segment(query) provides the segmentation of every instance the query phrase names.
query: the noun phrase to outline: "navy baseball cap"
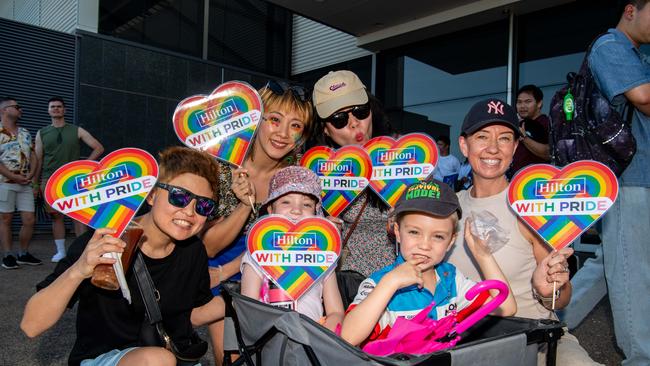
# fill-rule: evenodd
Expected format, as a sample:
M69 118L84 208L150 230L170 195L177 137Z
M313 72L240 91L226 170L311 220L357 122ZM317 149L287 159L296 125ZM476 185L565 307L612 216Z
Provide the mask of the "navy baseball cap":
M484 127L491 124L501 124L505 125L513 130L516 137L520 137L519 123L516 111L514 108L503 101L495 98L490 98L478 102L471 107L464 120L461 129L461 134L464 136L470 135Z

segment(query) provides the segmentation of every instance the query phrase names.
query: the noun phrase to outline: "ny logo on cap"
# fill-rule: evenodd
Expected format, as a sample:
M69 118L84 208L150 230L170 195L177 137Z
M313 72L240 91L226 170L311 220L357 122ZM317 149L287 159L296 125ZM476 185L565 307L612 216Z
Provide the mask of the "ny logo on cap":
M504 105L500 102L502 101L491 101L487 104L488 108L488 113L493 113L497 114L504 115L504 109L503 111Z

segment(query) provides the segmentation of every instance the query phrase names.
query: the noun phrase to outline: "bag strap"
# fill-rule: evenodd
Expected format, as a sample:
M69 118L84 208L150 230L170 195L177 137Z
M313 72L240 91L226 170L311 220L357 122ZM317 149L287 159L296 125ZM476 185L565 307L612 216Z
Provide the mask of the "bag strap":
M588 64L588 58L591 52L593 46L596 42L599 39L603 36L609 34L609 30L605 32L601 33L593 39L586 51L580 71L583 72L583 69L587 69L592 76L593 79L593 74ZM626 98L626 102L621 112L621 116L623 119L623 121L629 125L631 125L633 117L634 111L634 107L630 101Z
M143 299L146 311L150 324L155 325L155 323L162 321L162 316L158 304L158 296L156 296L156 291L153 282L142 257L141 252L138 251L134 265L134 270L136 277L136 281Z
M366 207L368 203L368 198L367 195L362 206L360 210L356 216L355 219L347 233L342 243L342 250L345 249L352 234L356 228L360 220L360 218L364 212Z
M347 257L347 252L345 250L347 247L348 242L352 234L356 228L359 222L361 217L364 212L369 200L368 196L366 195L364 202L357 215L356 215L355 219L342 242L341 251L341 256L339 259L337 267L340 268Z
M154 284L140 251L138 250L134 265L134 270L137 284L143 299L147 316L149 323L155 327L159 335L165 343L165 347L170 350L175 348L171 338L164 329L162 323L162 317L158 303L160 296Z
M602 33L601 33L592 40L587 49L580 68L579 73L584 75L587 71L591 74L591 71L588 64L588 58L591 52L593 46L596 42L598 39L607 34L608 34L608 32L604 32ZM569 79L576 75L572 72L566 75L569 82L569 84L573 84L572 80Z

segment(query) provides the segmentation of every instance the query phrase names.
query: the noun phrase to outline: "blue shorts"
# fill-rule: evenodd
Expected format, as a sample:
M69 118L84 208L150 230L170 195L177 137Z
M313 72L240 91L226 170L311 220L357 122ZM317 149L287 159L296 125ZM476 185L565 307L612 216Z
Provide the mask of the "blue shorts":
M117 365L122 358L130 351L139 348L137 347L132 347L122 350L115 349L99 356L94 359L89 359L83 360L80 364L80 366L113 366Z
M208 263L210 267L218 267L219 265L223 265L230 262L236 258L243 253L246 249L246 236L241 236L228 246L221 251L214 257L209 259ZM211 289L214 296L219 296L221 291L221 284ZM226 280L237 281L241 279L241 274L239 272Z

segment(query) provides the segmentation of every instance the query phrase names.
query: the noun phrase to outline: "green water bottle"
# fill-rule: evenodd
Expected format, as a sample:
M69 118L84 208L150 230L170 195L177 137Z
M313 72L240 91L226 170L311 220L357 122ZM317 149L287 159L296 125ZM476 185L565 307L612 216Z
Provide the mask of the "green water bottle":
M575 111L575 107L574 98L569 89L563 100L563 110L565 114L567 122L573 120L574 113Z

